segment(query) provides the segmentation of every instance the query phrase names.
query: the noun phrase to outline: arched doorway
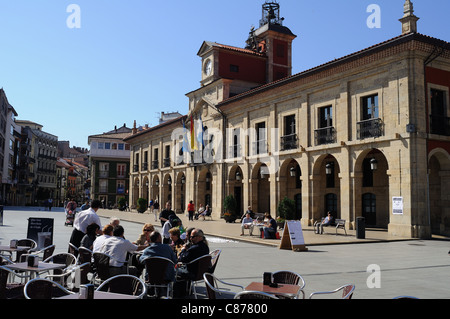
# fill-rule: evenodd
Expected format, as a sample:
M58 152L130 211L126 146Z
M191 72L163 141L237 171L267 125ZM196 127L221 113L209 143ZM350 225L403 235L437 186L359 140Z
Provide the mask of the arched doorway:
M252 171L251 186L251 197L252 207L257 209L256 213L261 213L270 212L270 187L269 176L270 178L269 170L266 164L256 163Z
M177 175L175 188L176 188L175 194L176 198L174 200L174 206L173 208L176 213L182 213L186 210L187 206L185 197L186 189L185 185L186 181L185 173L181 172Z
M134 180L133 185L133 190L132 203L129 204L132 205L137 205L137 201L139 197L139 187L140 183L139 182L139 178L136 177Z
M333 218L341 218L340 199L340 180L339 176L340 172L340 167L336 158L332 155L328 154L324 154L317 159L314 165L313 172L313 187L312 218L319 221L321 217L325 217L328 211L333 211Z
M448 194L450 187L450 156L444 149L436 149L429 155L429 170L430 174L429 179L429 201L431 234L450 236L450 198Z
M145 177L143 181L143 191L142 198L145 198L148 204L149 200L149 181L148 177Z
M356 212L356 216L360 216L365 217L365 222L366 226L387 228L389 223L389 178L387 174L388 166L387 159L381 151L377 149L370 149L361 153L355 164L355 172L356 184L361 186L355 188Z
M243 215L243 213L246 209L243 206L243 182L242 184L243 177L243 173L240 167L236 165L231 168L228 179L228 194L233 196L236 200L237 206L237 211L239 215L239 217Z
M302 183L301 179L302 175L299 163L294 159L291 158L284 161L280 168L278 180L280 192L280 200L286 197L295 201L295 205L296 209L295 214L295 219L299 221L302 217Z
M152 183L151 190L151 197L154 201L158 201L159 202L161 208L161 202L159 190L160 184L159 178L158 176L154 176Z
M172 204L172 191L173 183L172 178L170 174L166 174L164 177L163 182L163 187L162 198L164 206L165 204L165 203L170 201Z
M208 168L205 168L201 170L198 177L197 186L197 199L195 204L199 207L201 203L205 208L208 204L213 211L215 207L212 207L213 200L212 196L213 192L213 176Z

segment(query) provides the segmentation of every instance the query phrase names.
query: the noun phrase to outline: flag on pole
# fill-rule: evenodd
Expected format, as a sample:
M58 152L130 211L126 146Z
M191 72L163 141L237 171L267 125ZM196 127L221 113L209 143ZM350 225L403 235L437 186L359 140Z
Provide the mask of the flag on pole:
M183 138L182 151L188 153L190 152L188 139L187 130L185 126L185 121L183 121Z
M195 126L193 116L191 115L190 131L191 137L190 135L191 141L191 150L196 150L198 149L197 146L195 134Z
M204 146L203 135L203 125L201 115L200 113L199 120L197 122L198 126L197 127L197 140L199 148L202 148L200 147Z

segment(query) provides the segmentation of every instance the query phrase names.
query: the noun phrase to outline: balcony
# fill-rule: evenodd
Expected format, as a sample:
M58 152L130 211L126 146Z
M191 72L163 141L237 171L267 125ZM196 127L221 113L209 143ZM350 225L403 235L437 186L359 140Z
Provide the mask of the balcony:
M446 136L450 136L450 118L448 117L430 115L430 133L433 134L441 135Z
M334 127L324 127L326 128L322 128L315 130L315 145L318 145L331 144L336 142L336 131Z
M267 154L268 147L267 140L263 139L265 140L259 140L255 142L252 143L252 154L255 155L263 154Z
M139 165L135 164L134 166L133 164L133 172L138 172L139 170Z
M231 145L233 146L229 146L229 158L237 158L241 156L241 145Z
M142 171L147 171L148 169L148 162L144 162L143 164L142 162Z
M154 160L153 162L152 160L152 169L158 169L159 167L159 162L158 160Z
M378 119L371 119L362 121L357 123L357 139L361 140L363 139L370 138L374 138L378 137L383 136L383 124L381 119L377 118Z
M163 161L163 167L165 168L170 167L171 162L170 158L164 158Z
M298 147L297 138L297 134L289 134L291 135L286 135L281 137L281 150L284 151L288 150L297 149Z

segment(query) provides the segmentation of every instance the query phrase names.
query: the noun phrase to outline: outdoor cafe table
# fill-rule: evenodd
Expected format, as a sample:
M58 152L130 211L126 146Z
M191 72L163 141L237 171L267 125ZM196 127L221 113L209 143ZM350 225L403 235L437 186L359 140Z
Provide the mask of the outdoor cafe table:
M31 249L31 247L25 246L10 247L9 245L0 245L0 251L4 251L12 253L12 252L19 251L26 251L30 249Z
M0 252L7 252L11 254L11 257L13 252L18 252L27 251L31 249L31 247L25 246L10 247L9 245L0 245Z
M6 267L12 270L22 271L29 272L36 275L38 278L40 273L52 270L65 268L66 266L65 264L49 263L41 262L40 260L37 267L32 267L28 266L28 262L17 263L11 264L6 265ZM35 276L31 276L32 278Z
M298 297L298 296L301 291L301 287L297 285L285 284L278 284L278 287L270 287L269 285L265 285L261 282L251 282L246 288L245 286L245 290L250 291L258 291L267 293L275 295L281 295L290 298L294 299Z
M138 299L138 296L132 295L122 294L109 292L99 291L94 291L94 299ZM73 293L75 294L71 294L64 296L56 298L54 299L80 299L81 296L80 293Z

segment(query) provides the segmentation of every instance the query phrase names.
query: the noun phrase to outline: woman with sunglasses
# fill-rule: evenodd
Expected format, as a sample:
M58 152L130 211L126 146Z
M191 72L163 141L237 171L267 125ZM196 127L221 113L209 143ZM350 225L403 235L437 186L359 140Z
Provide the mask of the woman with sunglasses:
M144 224L142 231L142 232L139 237L136 241L135 244L138 245L146 245L150 243L150 234L155 230L153 225L148 223L146 224Z

